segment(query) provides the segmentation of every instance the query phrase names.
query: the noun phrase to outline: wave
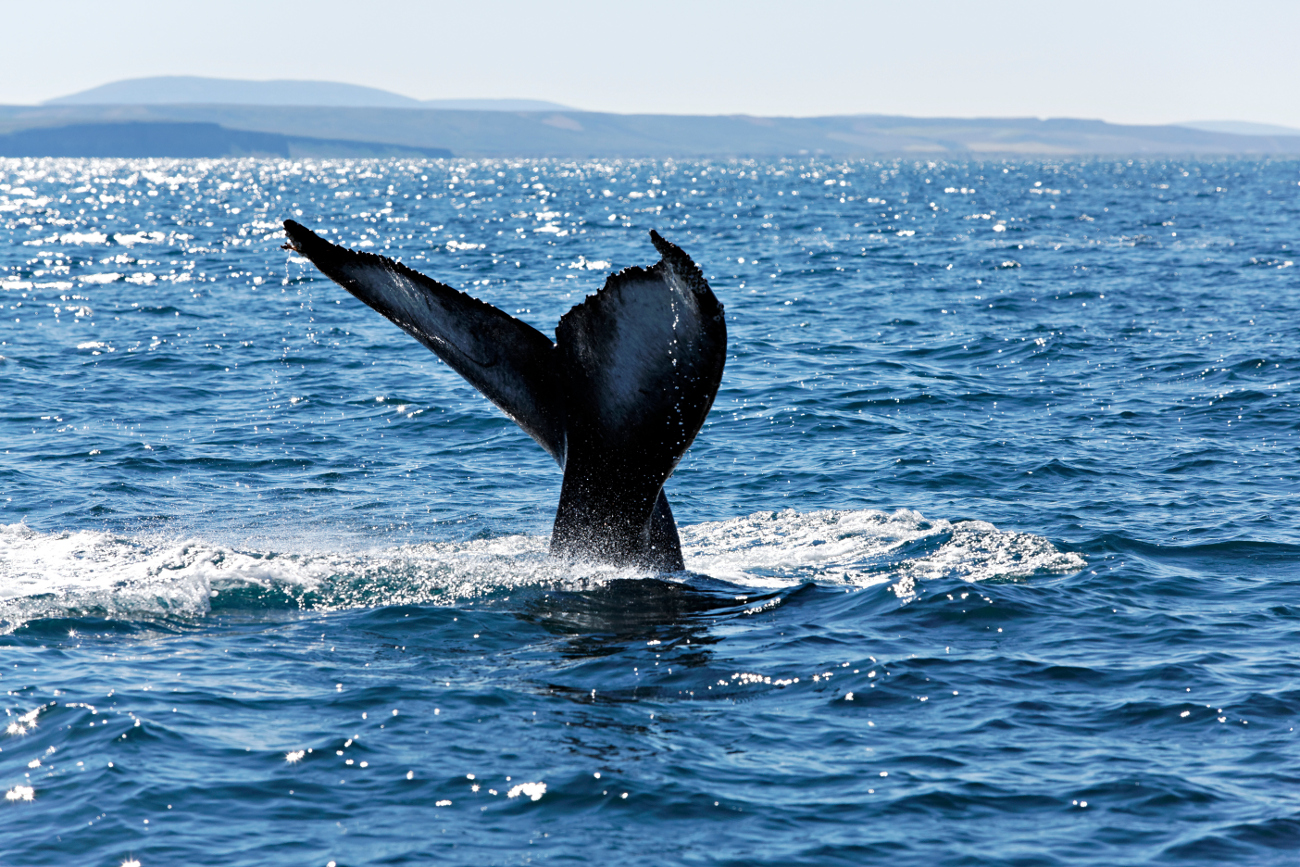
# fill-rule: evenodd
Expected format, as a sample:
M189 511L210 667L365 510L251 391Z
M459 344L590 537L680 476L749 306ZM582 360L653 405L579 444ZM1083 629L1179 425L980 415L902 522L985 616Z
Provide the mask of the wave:
M798 512L788 510L696 525L682 529L683 550L689 569L740 583L765 583L770 580L832 582L864 587L895 580L901 596L921 580L956 578L970 582L998 579L1024 579L1039 574L1078 572L1087 564L1079 554L1058 551L1045 537L999 529L987 522L930 520L914 510L899 510L891 514L873 510Z
M133 620L190 619L217 613L256 610L329 610L409 604L449 604L527 587L586 591L620 579L648 577L644 572L585 563L563 563L548 558L546 537L514 535L468 541L423 543L349 552L322 550L276 551L243 550L198 538L143 536L129 538L97 530L41 532L22 524L0 525L0 630L10 631L34 619L80 617ZM683 527L681 533L688 572L670 579L689 582L702 576L746 587L786 587L809 582L864 587L893 581L900 597L913 595L917 581L940 578L1024 580L1035 575L1074 572L1087 565L1079 554L1058 551L1048 540L1031 534L1003 531L986 522L931 520L914 511L820 511L807 513L785 510Z

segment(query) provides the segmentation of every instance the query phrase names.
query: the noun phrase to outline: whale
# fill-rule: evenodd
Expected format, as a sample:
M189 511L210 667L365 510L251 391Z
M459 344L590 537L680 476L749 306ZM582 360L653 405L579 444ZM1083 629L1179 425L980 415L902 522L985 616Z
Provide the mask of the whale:
M550 540L551 557L665 573L684 570L679 533L663 487L701 428L713 404L725 365L727 338L724 310L698 266L682 249L651 229L650 239L661 260L649 267L632 266L609 275L602 287L561 316L554 339L496 307L383 256L333 244L294 220L285 220L286 244L334 282L423 344L491 401L554 458L564 473Z

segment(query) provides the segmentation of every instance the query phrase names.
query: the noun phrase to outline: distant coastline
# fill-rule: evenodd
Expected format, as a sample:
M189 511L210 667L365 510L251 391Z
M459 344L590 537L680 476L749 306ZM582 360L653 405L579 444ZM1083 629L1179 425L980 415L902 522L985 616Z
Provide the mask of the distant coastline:
M202 104L62 105L0 106L0 156L177 156L176 136L208 140L203 156L239 155L369 157L375 156L584 158L887 157L963 159L1004 157L1230 156L1259 158L1300 156L1300 135L1249 135L1180 126L1117 125L1095 120L1014 118L948 119L868 115L803 118L743 116L635 115L574 111L520 111L419 108Z
M295 158L314 157L405 157L448 158L454 155L445 148L409 146L349 139L332 139L230 128L211 122L141 120L119 121L96 119L88 122L21 127L0 135L0 157L207 158L250 156Z

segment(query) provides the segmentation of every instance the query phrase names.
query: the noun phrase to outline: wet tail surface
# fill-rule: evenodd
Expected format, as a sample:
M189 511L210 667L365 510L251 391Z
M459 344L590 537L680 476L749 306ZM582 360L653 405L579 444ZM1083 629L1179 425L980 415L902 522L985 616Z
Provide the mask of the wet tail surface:
M662 257L652 268L631 267L610 276L601 290L570 310L558 323L554 344L537 330L502 311L384 257L338 247L290 219L284 224L291 246L332 279L420 341L498 406L555 458L565 472L552 538L553 555L672 572L684 568L676 525L662 487L704 423L720 383L727 350L724 311L697 266L684 251L651 231L652 240Z

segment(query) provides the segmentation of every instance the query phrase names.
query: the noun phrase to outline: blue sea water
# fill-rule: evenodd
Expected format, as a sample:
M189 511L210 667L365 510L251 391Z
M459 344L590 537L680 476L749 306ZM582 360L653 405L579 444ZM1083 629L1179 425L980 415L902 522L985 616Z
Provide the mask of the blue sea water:
M976 865L1295 864L1300 846L1300 276L1300 163L1183 160L831 161L0 160L0 679L6 716L0 742L0 862L7 865L804 864ZM432 355L281 246L287 216L346 244L391 256L501 307L546 332L612 270L656 261L647 233L656 228L696 258L727 310L730 357L711 416L666 489L682 529L688 574L661 576L550 562L545 552L561 474L539 447Z

